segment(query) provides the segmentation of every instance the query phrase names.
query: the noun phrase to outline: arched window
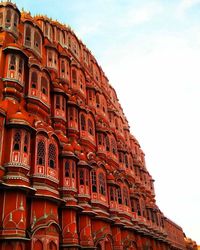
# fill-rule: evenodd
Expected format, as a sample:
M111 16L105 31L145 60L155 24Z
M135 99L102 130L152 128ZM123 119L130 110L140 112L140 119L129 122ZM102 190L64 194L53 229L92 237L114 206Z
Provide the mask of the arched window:
M31 88L37 88L38 78L37 74L34 70L34 72L32 72L31 79Z
M25 36L25 45L30 46L31 46L31 30L30 26L28 26L26 27Z
M16 68L16 56L15 55L11 55L10 60L9 69L11 70L15 70Z
M11 24L11 11L9 8L6 13L6 28L10 28Z
M15 29L16 29L18 22L18 16L15 12L14 19L14 25Z
M118 203L121 204L122 204L122 200L121 189L119 186L117 189L117 195Z
M54 169L56 166L56 147L55 145L51 143L49 146L48 157L49 160L48 161L49 167Z
M88 132L92 135L94 135L94 131L93 124L91 120L92 119L88 119Z
M41 79L41 90L44 95L48 96L48 83L46 78L42 76Z
M69 161L66 161L65 164L65 177L70 177L70 165Z
M84 114L81 114L81 130L86 130L86 123Z
M58 95L56 95L56 109L60 109L60 96Z
M100 194L105 195L106 190L105 179L104 174L103 173L99 173L98 177L99 183L99 192Z
M19 60L19 64L18 73L21 74L22 74L23 70L23 61L21 57Z
M4 13L0 12L0 27L4 26L3 25L3 14Z
M84 177L84 171L85 170L81 169L79 171L79 183L80 185L84 185L85 182Z
M20 151L21 139L21 135L20 131L17 131L14 136L13 145L13 150L16 151Z
M24 139L24 151L23 149L24 153L27 153L28 151L28 146L29 140L28 139L28 135L26 132Z
M128 158L126 154L124 158L125 160L125 165L127 169L128 167Z
M100 105L100 98L98 93L96 96L96 105L99 109Z
M37 149L37 164L40 165L45 166L45 145L44 140L43 142L42 140L38 142Z
M110 187L110 200L113 201L115 200L114 187Z
M114 138L112 138L111 143L112 147L112 151L115 156L117 153L117 149L116 142Z
M64 74L65 74L65 61L63 60L61 60L61 73Z
M39 33L35 31L34 38L34 46L40 53L41 43L41 39Z
M73 83L77 83L77 73L75 69L73 69L72 72L72 79Z
M129 206L129 198L128 191L126 187L123 188L123 192L124 204L127 206Z
M106 147L106 151L110 151L110 143L108 135L107 135L105 139Z
M96 175L96 171L94 170L91 171L92 185L92 192L97 192L97 184Z

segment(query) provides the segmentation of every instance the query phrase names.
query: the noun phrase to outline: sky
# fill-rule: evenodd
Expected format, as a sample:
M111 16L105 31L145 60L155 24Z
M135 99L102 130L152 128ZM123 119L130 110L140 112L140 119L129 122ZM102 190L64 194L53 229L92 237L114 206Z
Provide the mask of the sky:
M200 243L200 189L199 185L200 175L200 117L199 113L200 103L200 0L78 0L74 1L68 0L14 0L18 7L30 11L32 15L37 14L44 14L71 26L80 39L86 44L102 67L112 86L116 89L119 100L128 119L132 134L138 139L146 157L147 168L155 180L155 187L157 204L166 216L182 227L187 236Z

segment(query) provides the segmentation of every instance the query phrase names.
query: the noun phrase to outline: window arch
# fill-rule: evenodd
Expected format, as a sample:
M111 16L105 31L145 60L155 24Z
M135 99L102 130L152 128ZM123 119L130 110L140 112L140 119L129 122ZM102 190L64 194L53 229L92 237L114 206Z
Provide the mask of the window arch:
M41 90L44 95L48 96L48 83L47 79L43 76L41 78Z
M49 167L54 169L55 167L56 169L56 147L52 142L49 146L48 155L48 163Z
M45 166L45 145L44 140L43 142L42 140L38 142L37 149L37 164L40 165Z
M16 55L11 55L10 60L9 69L11 70L15 70L16 68Z
M30 46L31 46L31 30L30 26L26 26L25 37L25 45Z
M68 160L65 162L65 177L70 177L70 164Z
M124 187L123 190L123 195L124 205L129 206L129 198L128 191L126 187Z
M107 135L105 139L106 147L106 151L110 151L110 145L109 136Z
M21 132L20 131L16 131L15 136L14 134L13 146L13 150L16 151L20 151L21 143Z
M98 177L99 185L99 193L103 195L107 194L106 193L106 188L105 177L103 173L99 173Z
M41 38L38 32L36 31L35 30L34 37L34 46L36 49L37 50L40 52L41 44Z
M119 186L117 189L117 195L118 203L121 204L122 204L122 198L121 189Z
M10 28L11 24L11 11L9 8L6 13L6 28Z
M97 192L97 183L96 174L96 170L92 170L91 172L92 184L92 192Z
M86 124L85 115L83 114L81 114L81 130L86 130Z
M31 88L35 88L35 90L38 86L38 76L36 71L33 71L31 75Z
M72 72L72 79L73 83L75 83L76 85L77 81L77 73L75 69L73 69Z
M92 135L94 135L94 129L93 124L91 120L92 119L88 119L88 132Z
M28 148L29 140L27 132L24 137L24 148L23 149L24 153L27 153L28 152Z

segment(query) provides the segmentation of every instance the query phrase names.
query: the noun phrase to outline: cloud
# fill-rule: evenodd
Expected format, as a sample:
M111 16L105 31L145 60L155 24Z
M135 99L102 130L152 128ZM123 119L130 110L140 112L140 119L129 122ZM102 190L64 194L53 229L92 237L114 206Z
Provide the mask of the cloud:
M176 13L179 18L183 18L186 14L187 11L196 5L200 4L200 0L182 0L178 6L176 10Z
M135 8L134 6L129 6L129 10L127 12L123 17L124 18L120 20L122 24L122 26L131 26L145 23L150 21L162 12L163 8L162 6L157 4L151 3L152 4L147 4L143 6Z

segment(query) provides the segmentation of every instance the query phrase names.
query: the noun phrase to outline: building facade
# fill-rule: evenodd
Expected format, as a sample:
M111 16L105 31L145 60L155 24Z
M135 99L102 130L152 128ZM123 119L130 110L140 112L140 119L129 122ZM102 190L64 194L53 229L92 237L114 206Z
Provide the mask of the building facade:
M83 249L114 250L157 249L161 250L174 249L185 249L184 236L182 229L172 221L165 217L156 204L153 180L146 167L144 154L137 140L130 134L128 122L118 101L116 93L110 84L103 71L91 53L70 28L43 16L32 17L29 13L19 11L16 5L10 2L0 2L0 217L0 250L23 250L28 249L43 250L72 250Z

